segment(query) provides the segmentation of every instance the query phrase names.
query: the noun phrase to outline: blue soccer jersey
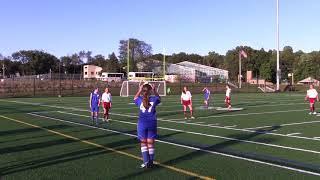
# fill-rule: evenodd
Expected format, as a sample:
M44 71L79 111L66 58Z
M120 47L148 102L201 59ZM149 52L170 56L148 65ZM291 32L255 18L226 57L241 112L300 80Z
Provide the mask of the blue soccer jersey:
M153 96L149 97L149 100L150 106L147 110L143 105L143 97L139 96L135 101L135 104L139 107L139 111L138 128L138 138L141 139L145 139L152 138L152 139L156 138L157 134L157 124L156 107L160 102L160 97L156 96Z
M207 100L209 99L210 95L210 91L207 89L205 89L204 94L204 99Z
M99 110L99 101L100 97L99 93L96 93L92 92L91 95L91 111L94 112L98 112Z

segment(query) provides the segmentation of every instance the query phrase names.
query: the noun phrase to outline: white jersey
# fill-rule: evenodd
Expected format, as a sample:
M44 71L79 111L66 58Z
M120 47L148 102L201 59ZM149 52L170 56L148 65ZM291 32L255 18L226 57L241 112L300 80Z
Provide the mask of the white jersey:
M315 90L317 89L309 89L308 91L307 89L307 94L308 98L317 98L318 94L319 93Z
M112 101L112 97L110 93L103 93L102 98L102 102L111 102Z
M230 97L231 93L231 89L229 87L226 91L226 97Z
M191 100L192 95L191 95L190 91L186 91L186 93L182 93L181 95L181 99L184 101L188 101Z

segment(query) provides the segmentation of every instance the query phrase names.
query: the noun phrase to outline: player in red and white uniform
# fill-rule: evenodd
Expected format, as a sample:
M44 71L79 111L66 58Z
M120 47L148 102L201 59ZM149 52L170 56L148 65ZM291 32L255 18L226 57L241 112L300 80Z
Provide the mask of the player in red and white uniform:
M227 86L226 84L226 95L225 100L226 106L230 111L231 107L231 89L228 84Z
M309 100L310 106L310 114L309 112L310 116L312 114L318 114L315 111L315 102L318 101L319 101L318 93L312 84L311 86L310 84L310 88L311 89L307 90L307 94L306 95L305 100Z
M104 120L102 121L106 121L109 122L109 110L111 109L112 105L112 96L109 90L109 88L106 88L104 93L102 95L102 100L104 111Z
M181 96L181 103L183 106L183 108L185 119L187 119L187 115L186 113L187 107L189 107L190 113L190 118L193 119L194 119L193 113L192 102L192 96L190 92L190 90L189 92L187 88L186 85L183 89Z

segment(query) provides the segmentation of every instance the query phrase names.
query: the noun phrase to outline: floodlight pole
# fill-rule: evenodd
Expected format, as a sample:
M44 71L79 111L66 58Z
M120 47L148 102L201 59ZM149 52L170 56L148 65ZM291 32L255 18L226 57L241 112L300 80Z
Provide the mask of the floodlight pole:
M165 50L163 50L163 78L165 78L166 72L166 66L165 68L166 59Z
M129 78L129 74L130 70L129 66L131 65L129 65L130 61L130 39L128 39L127 46L127 78Z
M241 78L241 70L242 72L241 68L242 70L241 63L241 53L239 53L239 79L238 77L239 83L239 87L240 89L242 85Z
M276 90L279 91L280 75L279 54L279 0L276 0L277 6L277 13L276 17L277 21L276 19L277 30L276 34L277 48L277 64L276 79Z
M5 79L5 70L4 59L3 62L2 68L3 74L3 79Z

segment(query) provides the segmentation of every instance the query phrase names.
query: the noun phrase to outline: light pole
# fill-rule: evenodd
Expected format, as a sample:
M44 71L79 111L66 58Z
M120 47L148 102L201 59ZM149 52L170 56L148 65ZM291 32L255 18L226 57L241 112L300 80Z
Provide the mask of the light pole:
M276 0L277 5L276 22L277 30L276 34L277 52L277 63L276 78L276 90L279 91L280 87L279 88L280 80L280 73L281 73L279 65L279 0Z

